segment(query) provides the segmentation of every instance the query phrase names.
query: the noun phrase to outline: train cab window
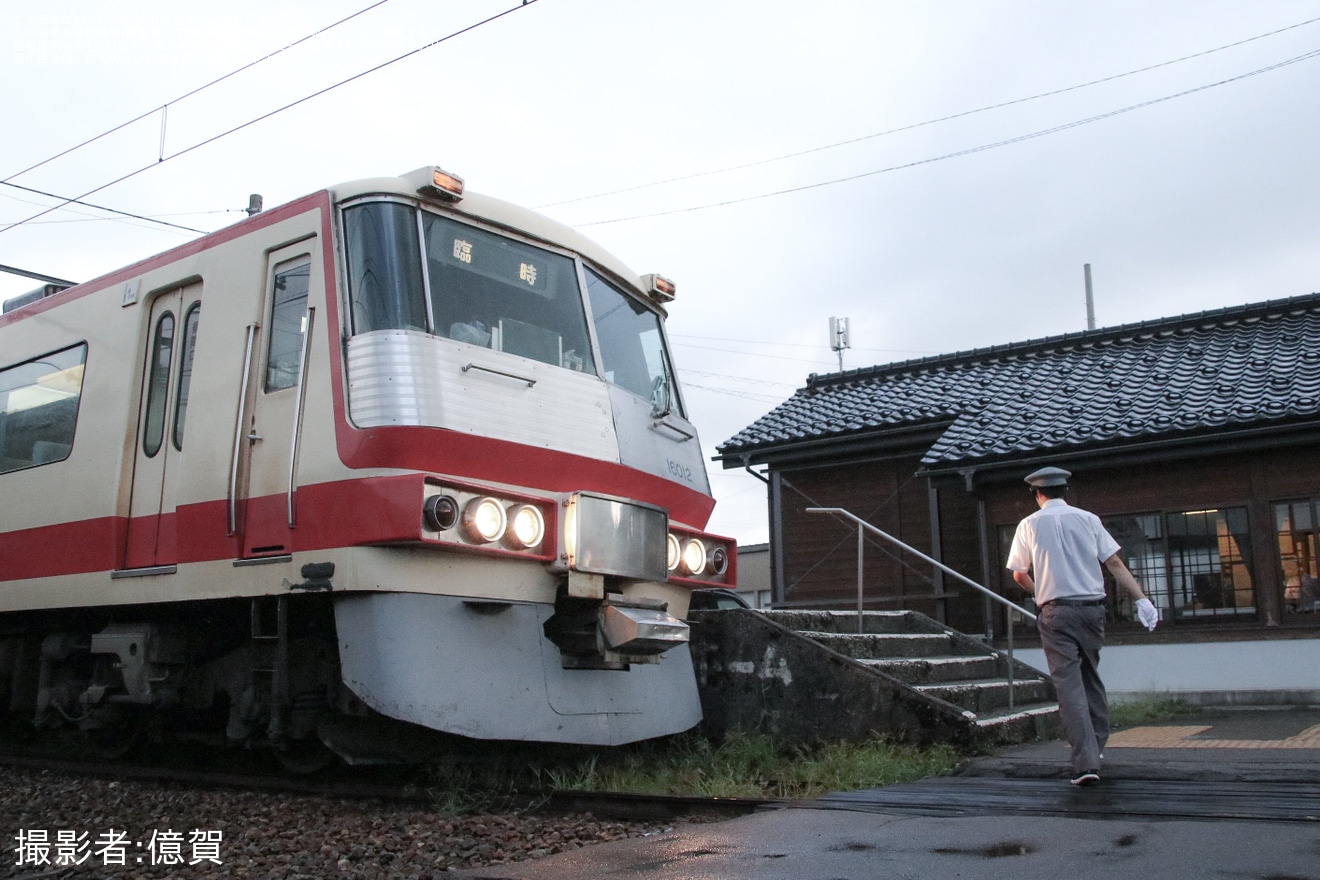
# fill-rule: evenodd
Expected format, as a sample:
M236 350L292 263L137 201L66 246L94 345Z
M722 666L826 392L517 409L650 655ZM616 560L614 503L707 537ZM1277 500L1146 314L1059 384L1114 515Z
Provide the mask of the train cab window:
M71 455L82 387L87 345L83 344L0 369L0 473L62 461Z
M416 215L412 207L396 203L372 202L348 208L344 215L353 333L362 333L384 329L427 330L428 325Z
M190 393L190 388L200 315L200 303L193 303L184 318L180 364L172 437L175 449L182 450L184 428Z
M298 383L301 370L301 356L307 321L307 306L310 275L310 260L305 257L276 266L273 278L272 312L269 330L265 390L271 392L293 387Z
M166 418L169 373L172 361L176 319L172 312L166 311L160 317L157 323L150 352L149 372L143 450L148 457L154 457L159 451L163 441Z
M581 372L596 372L576 268L571 258L432 214L422 215L431 311L436 335L513 354Z
M661 329L660 316L632 297L628 296L589 268L586 272L588 294L607 381L624 388L650 401L657 415L673 412L682 415L681 403L677 396L672 366Z

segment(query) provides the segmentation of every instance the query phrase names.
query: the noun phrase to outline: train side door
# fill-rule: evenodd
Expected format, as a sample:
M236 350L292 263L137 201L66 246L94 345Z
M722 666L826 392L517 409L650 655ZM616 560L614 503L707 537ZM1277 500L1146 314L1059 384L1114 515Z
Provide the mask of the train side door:
M265 327L261 344L262 352L246 437L249 449L247 498L243 526L243 553L246 558L292 553L292 531L296 522L296 473L306 352L314 311L308 308L313 259L306 243L298 247L284 249L270 254L266 280Z
M140 568L171 565L178 562L178 537L176 523L176 492L179 481L193 364L200 321L201 284L195 284L158 296L152 303L136 443L124 568Z

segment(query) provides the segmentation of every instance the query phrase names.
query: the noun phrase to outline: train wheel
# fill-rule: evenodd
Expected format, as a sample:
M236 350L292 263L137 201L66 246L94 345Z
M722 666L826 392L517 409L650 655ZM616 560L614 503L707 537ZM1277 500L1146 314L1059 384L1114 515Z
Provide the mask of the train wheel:
M94 758L106 761L117 761L128 755L143 739L144 727L139 718L131 716L119 716L109 723L81 731L80 741L84 749Z
M306 775L319 772L331 766L337 759L337 755L328 748L318 739L307 739L293 741L277 746L273 749L273 754L280 767L287 772L299 775Z

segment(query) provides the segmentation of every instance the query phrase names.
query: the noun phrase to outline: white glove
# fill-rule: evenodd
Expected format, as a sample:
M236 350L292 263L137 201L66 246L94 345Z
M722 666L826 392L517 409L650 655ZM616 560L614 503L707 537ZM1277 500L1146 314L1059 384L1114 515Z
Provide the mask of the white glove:
M1159 621L1159 615L1157 610L1151 601L1147 598L1142 598L1136 602L1135 607L1140 622L1150 631L1154 631Z

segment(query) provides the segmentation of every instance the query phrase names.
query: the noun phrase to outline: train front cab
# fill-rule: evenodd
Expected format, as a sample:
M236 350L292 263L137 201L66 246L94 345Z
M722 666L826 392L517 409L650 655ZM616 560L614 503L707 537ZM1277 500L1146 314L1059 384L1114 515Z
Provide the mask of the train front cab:
M419 174L364 182L309 196L1 318L8 356L0 366L42 409L6 412L13 457L0 477L7 497L28 499L1 512L0 677L10 684L10 702L43 722L113 727L126 713L227 710L221 725L231 742L339 740L345 755L373 737L381 717L476 738L615 744L675 732L696 724L700 711L682 620L692 586L733 585L736 568L733 543L701 532L712 505L695 432L684 418L655 289L573 232L491 199L465 198L461 210L433 195L429 168ZM59 409L49 437L28 437L16 427Z
M705 522L712 504L696 433L686 421L663 334L663 313L643 282L575 233L511 206L478 197L414 200L388 196L369 183L340 202L344 244L342 303L347 417L341 424L340 452L353 467L406 466L423 476L405 490L420 525L409 548L362 548L371 565L393 570L382 582L399 586L336 601L344 682L381 715L472 737L614 744L686 730L701 719L683 619L691 586L734 583L733 544L683 524ZM429 168L404 177L407 192L433 192ZM534 540L519 536L519 523L533 523Z

